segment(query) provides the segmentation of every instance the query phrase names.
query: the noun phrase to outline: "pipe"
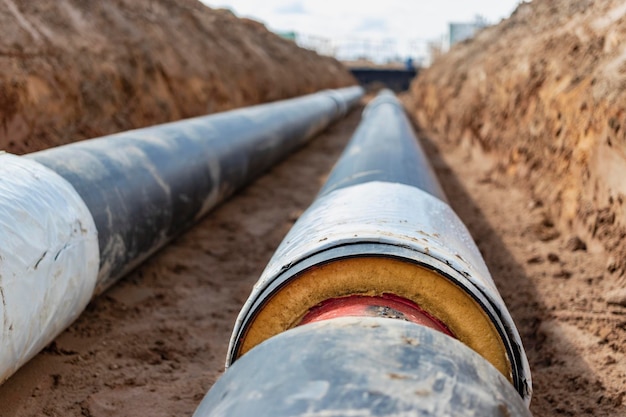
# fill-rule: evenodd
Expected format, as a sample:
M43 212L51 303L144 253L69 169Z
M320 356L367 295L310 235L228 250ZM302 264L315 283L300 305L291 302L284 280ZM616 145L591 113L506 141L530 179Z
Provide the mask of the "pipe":
M242 416L273 417L320 416L328 417L361 416L374 417L435 416L530 417L529 411L521 398L505 378L480 356L463 344L439 332L403 321L369 317L365 318L345 317L308 324L285 332L264 342L235 362L215 384L196 410L194 417L237 417Z
M331 90L297 98L140 129L33 153L25 156L57 172L76 189L93 215L99 237L100 267L96 292L100 293L143 261L181 231L189 227L216 205L305 143L335 120L342 116L361 98L361 87L350 87L339 90Z
M325 91L297 98L125 132L50 149L22 156L0 153L0 330L0 383L6 379L47 344L79 315L92 297L100 293L202 217L212 208L305 143L356 104L364 92L359 86Z
M460 382L476 354L482 356L480 375L491 374L484 380L478 377L476 390L497 397L518 398L503 406L517 411L509 415L527 415L531 394L530 371L518 332L475 244L466 228L447 203L442 190L414 134L401 105L391 93L384 92L367 106L361 123L317 198L296 223L276 251L240 313L231 338L227 360L226 383L218 382L208 394L196 413L197 417L223 415L209 410L218 409L227 415L236 417L246 402L244 396L258 398L259 415L281 415L284 399L260 387L244 392L249 368L260 375L279 374L264 367L285 360L280 370L294 376L294 381L284 378L290 398L303 399L314 410L336 410L325 394L317 400L309 386L319 375L311 370L287 370L302 354L305 343L313 365L333 375L326 381L328 390L342 390L340 381L358 386L357 392L369 390L358 367L371 367L365 354L348 371L332 370L336 362L322 362L329 355L347 361L361 354L361 345L378 339L377 331L365 329L340 342L344 320L349 316L356 316L365 323L369 316L401 319L410 322L417 341L413 354L390 355L386 361L374 362L377 374L395 373L404 366L393 361L402 357L415 362L430 349L438 350L442 342L456 347L445 354L457 365L457 374ZM431 381L429 404L439 407L449 400L445 392L437 392L437 382L431 378L432 372L423 375L409 372L404 388L413 389L415 381ZM387 353L398 349L397 337L390 337L377 345ZM468 404L463 414L454 406L448 415L501 415L477 412ZM326 320L332 336L324 337L315 330ZM296 333L307 341L292 346L289 341ZM376 407L376 398L359 403L361 407ZM384 320L373 327L398 326L391 320ZM461 382L457 387L450 376L453 390L472 389ZM474 352L468 354L454 339ZM388 399L396 408L400 399ZM521 412L515 401L525 404ZM228 392L228 401L219 399ZM495 380L508 381L504 386ZM436 368L445 374L449 370Z

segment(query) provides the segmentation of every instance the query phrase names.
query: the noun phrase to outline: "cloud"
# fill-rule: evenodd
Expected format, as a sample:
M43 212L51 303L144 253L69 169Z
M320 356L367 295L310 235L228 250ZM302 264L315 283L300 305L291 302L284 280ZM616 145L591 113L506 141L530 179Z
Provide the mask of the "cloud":
M274 12L278 14L307 14L307 10L301 2L296 1L287 4L281 5L275 8Z

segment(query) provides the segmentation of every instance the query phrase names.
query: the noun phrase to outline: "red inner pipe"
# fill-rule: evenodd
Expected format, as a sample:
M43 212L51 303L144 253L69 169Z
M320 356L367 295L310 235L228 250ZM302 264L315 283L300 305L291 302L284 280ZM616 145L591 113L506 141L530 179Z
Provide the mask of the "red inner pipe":
M310 309L298 325L301 325L341 317L381 317L399 319L422 325L441 332L452 337L456 337L445 324L422 309L412 301L393 294L384 294L380 296L369 296L355 295L344 297L328 299Z

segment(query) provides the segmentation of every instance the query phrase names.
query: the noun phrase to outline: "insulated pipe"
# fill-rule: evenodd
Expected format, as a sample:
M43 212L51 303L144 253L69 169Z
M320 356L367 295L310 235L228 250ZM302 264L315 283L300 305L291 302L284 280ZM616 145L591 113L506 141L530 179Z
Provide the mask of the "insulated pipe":
M364 92L360 87L349 87L267 104L130 131L20 156L0 153L0 383L38 352L79 315L93 296L103 291L203 216L213 207L305 143L356 104Z
M93 216L97 228L100 251L100 267L96 292L101 292L152 254L173 237L190 226L218 203L271 167L340 117L360 99L363 90L358 86L339 90L331 90L297 98L130 131L29 154L27 157L51 169L69 182L81 196Z
M451 209L398 100L386 91L367 106L360 125L315 201L286 236L253 289L236 322L230 344L224 383L220 382L208 393L195 416L243 416L248 405L258 407L258 415L301 415L285 405L289 398L304 401L308 411L336 410L336 395L349 403L352 396L366 395L357 407L368 409L376 416L399 414L377 412L377 396L366 397L388 382L383 375L377 384L360 367L372 367L378 375L400 373L405 391L428 386L427 405L448 415L506 415L529 415L526 405L519 409L517 402L528 405L531 395L530 371L518 332L476 246L464 225ZM397 353L398 337L366 329L344 333L342 321L347 316L358 316L356 328L399 326L390 319L371 325L357 324L367 316L394 318L413 323L405 326L416 346L411 353ZM281 389L285 397L259 386L253 389L245 379L251 374L274 376L287 386ZM419 361L431 358L446 344L452 346L427 374L399 361ZM383 399L391 411L421 410L418 405L402 405L400 397ZM479 393L473 406L469 396L449 397L447 389ZM481 412L494 406L482 397L510 398L489 413ZM371 356L364 344L374 343L389 356ZM453 398L464 402L462 407L445 408L443 404ZM475 392L469 386L464 372L475 376ZM305 369L291 369L302 356ZM437 382L438 371L449 375L444 382ZM353 362L349 369L337 366L341 362ZM267 369L280 363L278 370ZM278 376L279 370L291 376ZM318 326L327 319L327 327ZM344 394L330 394L335 389ZM353 391L342 388L349 384Z
M196 410L194 417L290 417L303 416L345 417L409 417L429 416L531 417L523 400L504 377L479 355L462 343L434 330L400 320L368 317L343 317L305 325L289 330L262 343L234 363L215 384Z

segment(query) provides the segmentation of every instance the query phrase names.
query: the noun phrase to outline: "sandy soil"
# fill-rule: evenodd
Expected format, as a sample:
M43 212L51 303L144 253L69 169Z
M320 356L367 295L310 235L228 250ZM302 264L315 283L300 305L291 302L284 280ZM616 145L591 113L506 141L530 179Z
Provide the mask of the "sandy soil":
M500 24L480 32L476 38L457 45L420 76L411 88L415 101L414 113L420 124L440 140L480 147L498 155L497 168L531 185L533 192L550 210L559 226L574 230L582 239L600 242L613 256L607 267L623 275L626 271L626 177L626 85L623 80L626 69L626 4L620 0L594 2L587 0L537 0L521 5L511 17Z
M477 218L467 220L518 323L530 358L536 393L532 408L536 415L626 416L626 213L626 153L625 118L626 6L623 1L536 0L521 5L512 17L479 33L474 39L455 46L414 81L408 106L427 136L439 147L444 161L464 190L451 198L456 209L465 219L474 211L483 213Z
M610 256L600 245L582 241L569 230L557 228L548 207L534 196L529 185L489 169L495 162L488 156L474 149L438 144L438 151L432 140L427 144L438 175L454 209L469 228L482 253L520 332L529 360L533 377L534 393L531 410L535 416L626 416L626 353L626 307L607 303L606 295L615 285L615 278L605 267Z
M227 11L210 9L196 0L113 0L104 2L71 0L44 2L0 0L0 149L19 154L124 130L275 100L354 83L350 74L334 59L321 57L271 33L260 23L245 19L238 19Z

